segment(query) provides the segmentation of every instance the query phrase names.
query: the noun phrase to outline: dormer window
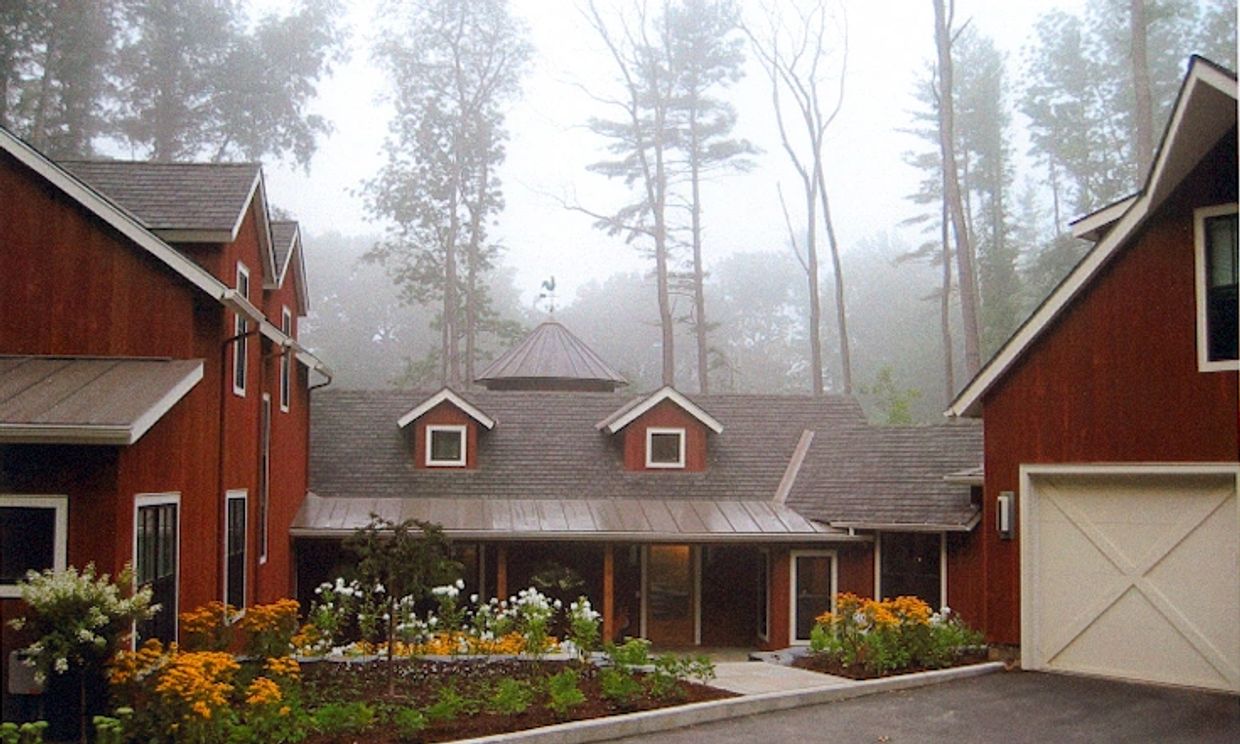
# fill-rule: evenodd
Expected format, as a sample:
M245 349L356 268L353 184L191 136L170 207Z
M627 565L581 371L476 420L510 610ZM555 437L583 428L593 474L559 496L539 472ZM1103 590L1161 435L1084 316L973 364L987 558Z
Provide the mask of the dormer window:
M426 462L428 466L439 467L462 467L466 466L467 427L463 425L432 425L426 426Z
M1202 371L1233 370L1237 368L1238 310L1238 257L1237 204L1198 209L1195 215L1199 367Z
M650 468L685 468L685 428L650 427L646 431L646 466Z

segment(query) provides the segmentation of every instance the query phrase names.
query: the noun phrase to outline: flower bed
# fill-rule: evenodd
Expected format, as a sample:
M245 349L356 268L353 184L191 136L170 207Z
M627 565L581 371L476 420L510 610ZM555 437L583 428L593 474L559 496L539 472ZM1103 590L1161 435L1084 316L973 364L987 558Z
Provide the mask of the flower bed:
M836 611L819 615L811 634L811 653L794 661L796 667L856 679L865 679L984 662L987 654L981 634L971 629L947 607L936 613L923 601L915 597L898 597L892 600L877 601L845 593L836 596Z

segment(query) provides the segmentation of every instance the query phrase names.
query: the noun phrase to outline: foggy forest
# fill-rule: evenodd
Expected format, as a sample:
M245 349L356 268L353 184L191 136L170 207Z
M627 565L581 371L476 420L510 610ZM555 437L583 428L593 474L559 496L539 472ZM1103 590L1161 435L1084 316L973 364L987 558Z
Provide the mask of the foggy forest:
M1072 237L1070 223L1140 189L1191 54L1236 68L1235 0L1093 0L1016 3L1007 11L961 0L860 4L846 0L384 0L350 3L333 0L114 0L39 2L0 0L0 123L52 157L264 162L271 202L302 223L311 305L301 339L336 371L336 387L467 387L485 365L548 316L561 321L643 391L668 383L685 392L857 394L877 424L937 423L946 405L1086 252L1090 244Z

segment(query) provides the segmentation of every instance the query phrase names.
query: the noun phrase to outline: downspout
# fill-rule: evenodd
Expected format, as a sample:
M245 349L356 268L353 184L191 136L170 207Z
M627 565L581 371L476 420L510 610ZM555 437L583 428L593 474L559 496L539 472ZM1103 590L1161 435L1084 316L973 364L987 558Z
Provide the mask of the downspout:
M217 492L213 498L217 498L217 539L222 538L226 551L226 499L218 499L225 491L224 459L226 404L232 385L231 375L227 376L223 373L227 366L227 357L230 346L260 332L260 325L256 323L254 329L227 338L221 343L220 372L221 383L218 416L217 469ZM222 589L225 583L225 574L227 570L225 554L221 553L215 593L223 602Z

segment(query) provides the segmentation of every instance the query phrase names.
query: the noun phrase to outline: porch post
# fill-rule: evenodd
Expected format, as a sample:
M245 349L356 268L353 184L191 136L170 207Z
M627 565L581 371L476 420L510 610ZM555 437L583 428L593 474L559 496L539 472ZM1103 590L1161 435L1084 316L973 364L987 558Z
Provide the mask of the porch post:
M604 547L603 582L603 639L607 642L614 641L615 626L614 625L614 551L612 543L606 543Z
M507 599L509 595L508 591L507 570L507 545L501 542L497 547L496 592L497 598L503 601Z

